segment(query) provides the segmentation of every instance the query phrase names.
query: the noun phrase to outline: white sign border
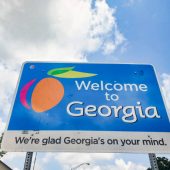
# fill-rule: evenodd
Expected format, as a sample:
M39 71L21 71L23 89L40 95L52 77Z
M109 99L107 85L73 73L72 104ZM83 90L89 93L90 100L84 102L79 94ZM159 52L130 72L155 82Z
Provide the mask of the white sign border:
M150 152L159 153L169 153L170 147L170 132L163 133L165 132L126 132L110 131L112 132L106 131L9 131L6 132L4 141L9 141L7 142L3 142L2 147L4 151L30 152L34 152L38 151L43 152L49 151L48 152L91 152L101 153L99 152L107 153L120 152L120 153L124 152L137 153L152 153ZM104 139L105 144L101 144L100 142L97 144L86 145L85 142L82 144L67 144L63 141L67 137L74 139L96 139L100 137L100 139ZM16 137L21 137L39 139L40 142L37 144L29 142L26 144L16 144ZM42 145L42 140L50 137L56 139L61 138L61 144L52 144ZM122 141L126 140L139 140L138 144L134 145L130 144L124 144L124 147ZM114 141L114 145L109 143L113 141L112 140L118 140L118 144ZM158 140L158 142L154 142L153 140ZM148 142L146 141L143 142L143 140L149 140Z

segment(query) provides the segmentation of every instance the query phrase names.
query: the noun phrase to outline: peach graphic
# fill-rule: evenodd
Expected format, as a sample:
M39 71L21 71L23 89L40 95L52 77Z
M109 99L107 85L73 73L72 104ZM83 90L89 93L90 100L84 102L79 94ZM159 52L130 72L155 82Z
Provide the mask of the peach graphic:
M53 76L54 78L48 77L50 78L44 78L38 82L33 90L31 98L31 105L33 110L38 113L47 111L59 104L62 99L64 95L64 87L60 81L55 78L58 77L59 78L65 78L69 79L76 78L85 78L89 77L96 76L96 74L82 72L74 71L74 67L66 67L64 68L57 68L50 70L49 70L47 74L50 76ZM30 81L21 89L20 94L20 101L23 106L28 109L30 109L30 107L27 101L27 94L31 86L35 83L36 79L34 79Z
M52 108L60 102L64 95L64 88L62 84L56 79L52 78L44 78L37 84L32 94L31 101L32 105L32 109L37 112L44 112Z

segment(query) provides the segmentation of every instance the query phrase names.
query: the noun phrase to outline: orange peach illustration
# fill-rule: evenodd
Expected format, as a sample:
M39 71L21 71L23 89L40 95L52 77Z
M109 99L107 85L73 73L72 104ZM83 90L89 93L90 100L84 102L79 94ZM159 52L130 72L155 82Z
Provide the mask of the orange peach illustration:
M59 104L62 99L64 95L64 87L60 81L56 79L56 76L58 78L71 78L69 79L78 78L85 78L89 77L96 76L96 74L82 72L74 71L74 67L67 67L63 68L57 68L49 70L47 74L49 75L47 76L51 76L55 77L55 78L51 78L51 77L44 78L38 82L32 92L31 101L31 105L30 105L28 101L27 100L27 95L30 88L35 82L36 84L37 79L33 79L23 86L20 92L20 101L23 106L28 109L32 109L31 108L32 105L32 108L36 113L45 112L51 109L57 105L58 104Z
M64 95L64 88L62 84L57 79L51 78L44 78L38 83L34 89L33 93L32 94L31 101L32 105L32 109L37 112L44 112L52 108L58 104L60 102Z

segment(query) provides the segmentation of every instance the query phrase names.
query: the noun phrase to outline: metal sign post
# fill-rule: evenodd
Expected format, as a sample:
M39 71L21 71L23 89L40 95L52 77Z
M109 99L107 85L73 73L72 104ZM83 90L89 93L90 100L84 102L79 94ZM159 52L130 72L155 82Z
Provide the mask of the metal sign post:
M25 160L24 169L22 170L30 170L31 169L31 165L32 161L33 152L28 152L27 151Z
M159 170L156 157L156 154L152 153L147 154L149 155L149 157L151 168L153 170Z

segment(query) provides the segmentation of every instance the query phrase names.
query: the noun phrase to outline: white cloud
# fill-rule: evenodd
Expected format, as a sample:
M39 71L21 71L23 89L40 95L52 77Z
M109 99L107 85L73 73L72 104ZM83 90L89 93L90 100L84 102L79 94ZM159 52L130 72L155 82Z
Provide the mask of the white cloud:
M97 165L91 164L88 166L83 166L78 169L83 170L146 170L146 167L142 166L143 165L136 164L132 162L127 162L127 164L124 160L120 159L115 159L114 164L113 162L107 165Z
M124 48L126 47L121 45L125 45L127 43L126 39L123 34L119 31L117 23L115 21L114 28L114 32L111 34L113 34L112 36L114 37L112 41L108 40L105 42L104 41L103 50L104 54L107 55L112 53L115 52L116 49L118 49L118 47L122 47L121 50L122 52L122 48Z
M124 160L120 159L116 159L115 162L115 166L116 164L115 169L116 170L120 170L118 169L123 170L121 169L126 170L146 170L146 167L145 167L141 165L136 164L130 161L126 163L125 162Z
M0 3L1 12L0 10L0 73L1 79L0 86L1 90L0 95L0 112L4 114L9 114L9 102L11 106L12 95L14 94L14 89L16 85L19 70L21 63L27 60L56 61L86 61L86 52L95 52L99 50L103 50L110 53L114 51L119 45L123 43L124 38L118 29L115 15L116 9L109 7L105 0L100 0L94 1L94 5L92 8L92 0L72 0L69 4L67 0L57 0L41 1L41 3L33 1L12 0L10 1L2 0ZM114 44L114 48L109 46L109 43ZM113 35L112 42L109 37Z
M92 0L72 0L69 4L67 0L57 0L59 1L52 0L40 2L41 4L32 0L28 1L15 0L9 1L2 0L0 4L4 9L0 12L1 21L0 19L0 44L2 44L2 48L3 55L1 55L0 60L6 63L8 62L13 63L20 63L26 60L64 60L71 61L75 60L80 61L86 60L84 53L89 52L94 52L101 49L101 50L105 47L104 43L108 41L112 38L116 49L123 41L123 36L118 29L116 19L114 15L116 11L115 9L109 7L105 0L100 0L94 1L94 7L92 7Z
M114 43L116 47L117 47L122 44L124 44L122 43L126 40L122 33L118 30L118 26L116 24L115 27L115 33L114 31L115 38Z
M110 160L114 158L114 154L104 153L81 153L77 154L73 153L61 153L56 156L55 157L56 160L61 163L61 164L65 162L66 163L70 165L79 164L83 162L91 162L95 160L96 161L103 160L107 161L105 160Z
M147 170L145 169L147 168L142 165L134 163L130 161L126 162L122 159L117 159L114 154L108 153L47 153L43 155L42 154L38 155L35 167L36 170L45 170L48 166L48 165L52 164L58 168L60 167L60 169L65 170L75 167L83 163L86 163L79 167L80 170L130 170ZM5 162L8 162L9 166L14 167L20 169L20 167L24 167L23 166L25 155L25 153L8 153L1 159ZM17 160L22 160L20 166L16 167L14 163ZM90 165L85 164L90 162ZM33 160L35 159L33 156Z
M110 54L116 49L116 45L112 42L106 42L104 45L104 51L103 49L104 53L105 54Z
M9 12L13 9L17 7L18 7L19 3L18 4L18 0L12 0L7 2L6 0L1 0L0 5L0 10L1 8L0 15L0 19L6 20L5 19L6 17Z
M96 161L105 160L103 161L108 161L113 159L114 158L114 154L106 153L60 153L56 154L52 153L47 153L43 159L42 158L43 163L47 163L52 159L54 159L61 164L68 164L69 166L73 165L80 164L83 162L91 162L95 160Z
M2 159L4 162L11 161L14 159L20 158L24 158L25 157L25 153L23 152L9 152L5 154L3 158L2 156Z
M165 73L163 74L162 74L161 78L162 76L162 85L163 95L165 96L165 100L167 108L168 108L169 117L170 119L170 103L169 105L170 101L170 75Z
M11 69L7 69L7 67L3 65L0 65L0 75L1 79L0 84L1 91L0 92L0 113L4 115L8 115L9 114L9 110L12 99L11 95L14 94L16 83L18 76L18 75L17 71Z
M14 170L19 170L23 169L25 161L26 153L24 152L7 152L1 159L1 160ZM34 168L37 170L45 170L44 166L43 168L43 163L42 163L38 161L35 163L35 167ZM31 169L33 169L34 164L35 154L34 152L32 160Z
M84 164L80 167L78 168L81 170L123 170L146 170L146 167L142 166L144 165L136 164L130 161L126 163L123 159L115 159L115 155L114 154L106 153L61 153L57 154L51 153L47 153L43 159L42 163L49 164L52 159L55 159L60 165L63 170L66 170L77 166L81 164ZM90 163L90 165L85 164L87 163Z
M8 152L0 159L10 167L13 169L17 170L21 169L21 166L23 169L25 157L26 153L22 152Z
M0 117L0 135L4 132L6 124L5 121L4 123Z

